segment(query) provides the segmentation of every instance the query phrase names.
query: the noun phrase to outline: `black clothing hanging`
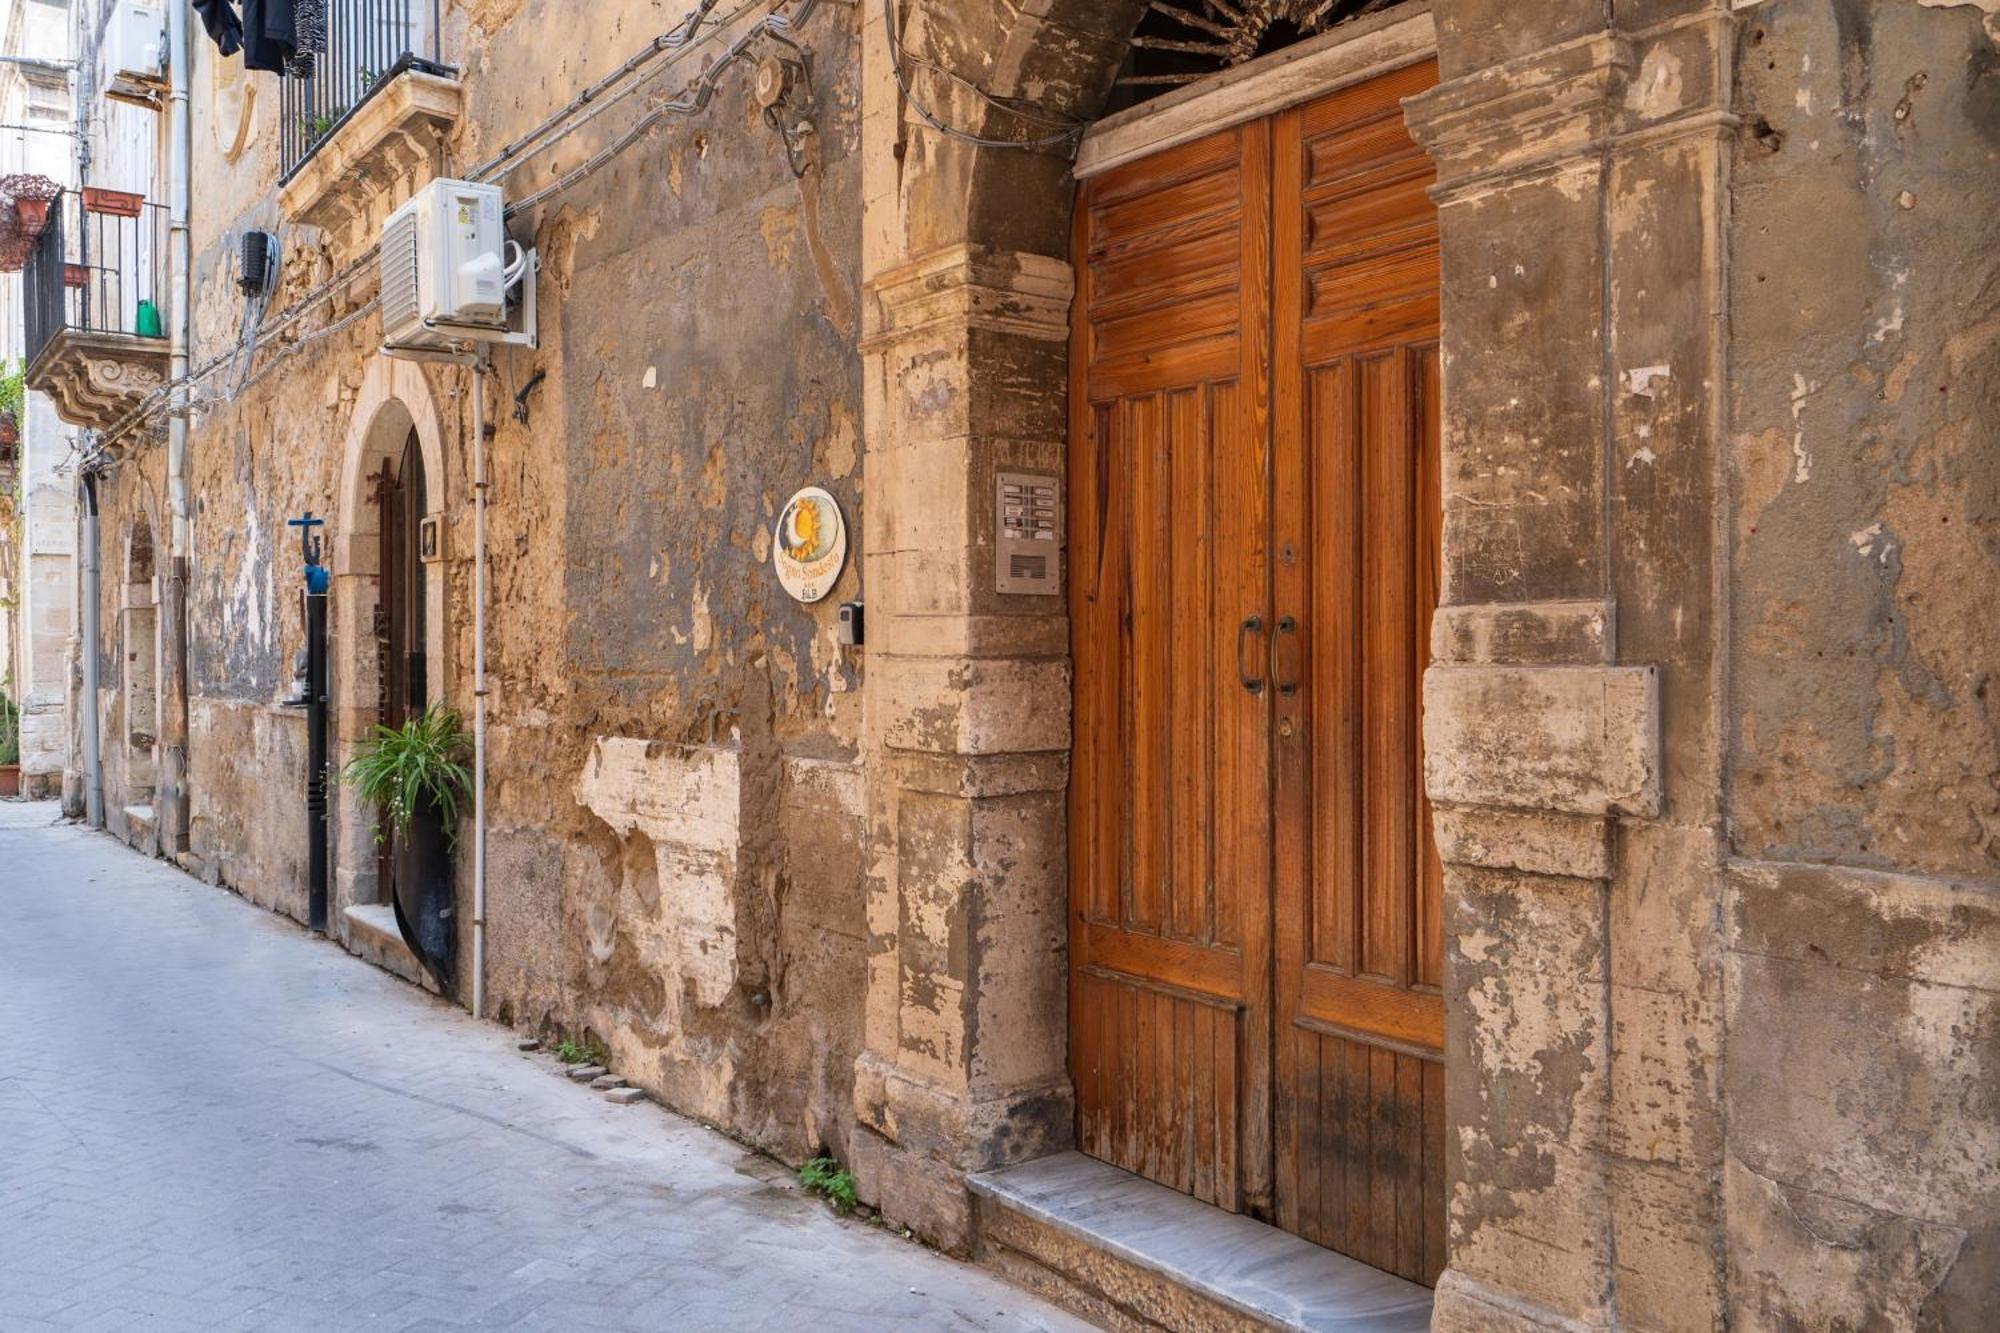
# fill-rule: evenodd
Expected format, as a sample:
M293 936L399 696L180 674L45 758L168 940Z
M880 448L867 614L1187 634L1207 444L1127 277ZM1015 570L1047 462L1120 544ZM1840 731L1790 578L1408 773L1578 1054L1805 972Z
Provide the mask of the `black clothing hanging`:
M195 9L212 39L225 57L241 50L246 69L270 72L288 72L300 77L311 76L313 55L326 50L326 0L240 0L241 18L231 0L193 0Z
M244 32L244 62L247 69L282 73L286 60L295 53L296 39L293 0L241 0Z
M215 41L222 55L227 56L235 54L242 48L243 27L230 0L194 0L194 7L211 39Z

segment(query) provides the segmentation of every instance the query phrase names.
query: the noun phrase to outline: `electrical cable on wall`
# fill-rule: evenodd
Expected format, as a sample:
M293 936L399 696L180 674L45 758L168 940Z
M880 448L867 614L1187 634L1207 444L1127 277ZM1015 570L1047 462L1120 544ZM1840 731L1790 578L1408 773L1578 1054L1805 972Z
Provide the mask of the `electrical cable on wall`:
M721 31L768 0L744 0L718 19L712 15L720 0L701 0L687 18L475 169L468 179L508 173L567 138L718 37ZM804 57L806 52L794 34L813 16L822 0L797 0L792 15L770 13L731 42L673 99L657 104L623 133L571 171L506 208L509 217L533 208L581 183L629 148L668 116L698 114L708 105L723 73L764 41L775 41ZM260 311L258 332L247 341L250 362L269 339L283 333L330 295L362 273L380 254L376 242L291 304L277 319L264 326ZM346 315L289 341L222 397L225 402L256 384L299 351L343 331L377 308L379 297L373 297ZM105 447L156 411L176 385L162 384L100 435ZM240 355L240 344L192 369L184 383L195 386ZM606 99L605 92L636 78L632 84ZM198 409L215 401L210 397L190 405Z
M1063 122L1036 115L992 95L946 67L919 56L909 55L910 60L945 76L968 88L991 106L1023 120L1063 126L1058 133L1027 139L1003 139L978 135L946 124L917 98L912 90L904 65L906 57L900 38L894 0L881 0L891 65L903 99L927 126L948 138L982 148L1036 150L1068 145L1073 151L1086 127L1085 122Z

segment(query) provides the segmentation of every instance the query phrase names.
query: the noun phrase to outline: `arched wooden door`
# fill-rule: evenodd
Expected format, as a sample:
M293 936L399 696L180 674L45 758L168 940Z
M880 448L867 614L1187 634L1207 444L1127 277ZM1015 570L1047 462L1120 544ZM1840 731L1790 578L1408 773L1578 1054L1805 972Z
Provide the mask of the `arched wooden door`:
M1444 1253L1441 878L1421 789L1418 705L1438 584L1438 257L1431 166L1406 133L1399 102L1436 81L1427 63L1109 171L1081 187L1074 238L1079 277L1073 350L1070 572L1076 727L1072 791L1072 1059L1083 1151L1416 1280L1435 1281Z
M412 431L399 458L385 459L375 485L379 514L379 594L374 623L380 687L377 717L382 726L397 727L424 713L432 697L427 656L428 574L420 535L428 508L427 483L418 436ZM393 905L401 934L417 958L448 991L452 979L454 944L452 883L448 874L438 871L436 845L445 833L429 809L417 810L407 840L390 828L378 846L378 871L384 899Z

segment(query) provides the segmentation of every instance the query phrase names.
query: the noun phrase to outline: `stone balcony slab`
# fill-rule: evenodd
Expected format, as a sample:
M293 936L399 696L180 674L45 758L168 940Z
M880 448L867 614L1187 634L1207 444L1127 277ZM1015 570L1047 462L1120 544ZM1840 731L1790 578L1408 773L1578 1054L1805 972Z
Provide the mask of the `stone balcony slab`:
M319 227L337 236L351 233L356 224L373 218L392 197L405 197L434 161L442 141L460 119L464 103L463 84L448 75L412 67L396 72L329 130L280 188L280 208L286 219Z
M127 333L66 328L51 337L26 371L25 386L48 395L59 417L68 424L104 431L121 421L165 383L169 359L168 340Z

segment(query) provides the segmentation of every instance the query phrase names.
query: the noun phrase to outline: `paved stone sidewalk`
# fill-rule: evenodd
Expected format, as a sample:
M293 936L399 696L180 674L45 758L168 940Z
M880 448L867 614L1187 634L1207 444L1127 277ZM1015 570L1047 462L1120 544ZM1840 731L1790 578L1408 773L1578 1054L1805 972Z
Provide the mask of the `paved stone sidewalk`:
M0 802L0 1222L0 1329L379 1330L518 1329L1067 1329L1084 1327L1018 1289L864 1223L837 1220L772 1163L653 1105L620 1108L558 1076L550 1059L518 1054L511 1033L437 1002L282 920L74 826L49 827L55 806Z

